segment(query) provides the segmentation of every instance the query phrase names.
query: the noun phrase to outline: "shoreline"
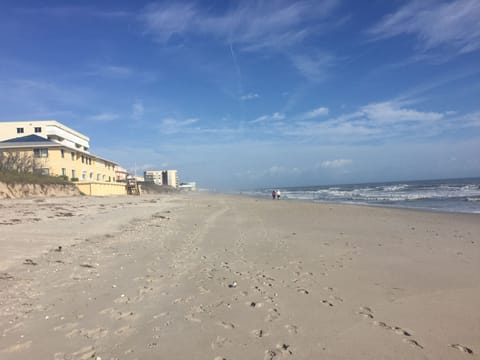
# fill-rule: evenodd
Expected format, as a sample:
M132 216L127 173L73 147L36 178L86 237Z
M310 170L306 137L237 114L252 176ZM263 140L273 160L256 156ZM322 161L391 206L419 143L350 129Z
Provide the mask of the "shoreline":
M248 197L253 198L269 200L274 201L287 201L296 202L317 204L324 205L338 205L349 206L368 207L377 208L394 209L412 211L427 212L445 214L457 214L480 215L480 209L479 212L456 211L452 210L445 210L429 208L413 207L395 205L381 204L377 204L354 202L341 202L317 200L312 200L289 198L284 197L279 200L274 200L265 196L257 195L253 195L241 193L240 194L228 193L216 193L221 194L228 196L235 196L235 195ZM211 194L217 194L215 193L208 193Z
M0 331L2 338L0 357L4 359L54 358L191 359L310 359L314 358L347 359L389 358L394 359L452 359L479 358L480 317L477 310L480 299L480 243L477 238L480 230L477 214L444 213L380 207L271 200L240 195L208 194L202 193L108 198L55 198L0 201L1 219L21 219L22 223L1 226L0 253Z

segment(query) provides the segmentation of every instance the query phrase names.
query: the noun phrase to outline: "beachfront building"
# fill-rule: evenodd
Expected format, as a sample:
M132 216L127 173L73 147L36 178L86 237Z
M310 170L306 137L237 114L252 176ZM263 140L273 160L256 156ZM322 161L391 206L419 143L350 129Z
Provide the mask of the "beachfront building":
M189 191L196 191L196 182L182 182L181 184L180 182L179 188L180 190Z
M47 120L45 121L26 121L0 122L0 151L4 154L18 154L31 156L35 161L36 167L32 171L43 174L57 176L63 176L73 181L106 182L115 182L116 178L115 169L119 164L89 153L89 138L82 134L56 121Z
M116 181L121 182L125 182L128 175L128 171L124 168L120 166L116 166L115 169L115 171Z
M175 188L177 188L179 184L178 174L177 170L164 170L162 176L163 184L171 186Z
M179 181L178 174L177 170L149 170L144 172L144 176L145 182L154 183L158 185L167 185L176 188L179 186Z
M69 148L86 153L89 151L89 138L86 136L54 120L41 120L37 121L22 121L0 122L0 141L2 141L31 135L35 135L63 145Z
M154 171L150 170L148 171L144 171L144 181L149 183L153 183L157 185L163 185L163 174L162 176L163 171Z

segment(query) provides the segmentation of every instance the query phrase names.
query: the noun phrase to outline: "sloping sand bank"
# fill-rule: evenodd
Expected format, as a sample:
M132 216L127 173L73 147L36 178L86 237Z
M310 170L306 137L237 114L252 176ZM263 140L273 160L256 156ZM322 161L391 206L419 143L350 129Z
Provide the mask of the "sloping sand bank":
M0 199L13 199L29 197L36 196L46 196L50 197L55 196L70 196L81 195L77 187L73 184L8 184L0 181Z
M32 200L1 201L0 249L0 359L363 359L478 359L480 352L480 215L434 213L377 208L327 205L214 195L179 194L156 196L98 198L91 197L50 199L37 203Z

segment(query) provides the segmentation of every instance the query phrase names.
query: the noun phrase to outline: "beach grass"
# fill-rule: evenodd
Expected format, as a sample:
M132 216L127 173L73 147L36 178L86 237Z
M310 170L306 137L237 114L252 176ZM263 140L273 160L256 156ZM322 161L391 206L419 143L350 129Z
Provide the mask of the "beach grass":
M0 181L9 184L66 184L70 184L70 182L62 177L56 176L52 176L30 173L25 172L7 171L0 171Z

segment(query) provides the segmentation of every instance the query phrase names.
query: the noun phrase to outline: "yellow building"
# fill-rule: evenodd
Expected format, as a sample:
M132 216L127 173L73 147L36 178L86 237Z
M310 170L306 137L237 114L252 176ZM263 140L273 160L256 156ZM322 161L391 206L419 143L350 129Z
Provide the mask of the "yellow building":
M28 136L18 137L0 142L0 151L4 153L20 153L32 156L38 166L34 171L45 175L64 176L73 181L86 181L109 182L115 181L115 167L117 164L86 152L73 149L59 143L41 137L36 135L26 135Z
M0 122L0 152L9 156L16 154L25 154L33 158L36 166L32 171L53 176L63 176L73 181L77 181L79 186L89 190L84 192L91 195L98 195L121 194L125 193L124 184L111 184L111 186L103 186L98 185L86 187L87 183L114 183L116 179L116 173L117 163L89 153L89 138L82 134L56 121L47 120L45 121L32 121Z

